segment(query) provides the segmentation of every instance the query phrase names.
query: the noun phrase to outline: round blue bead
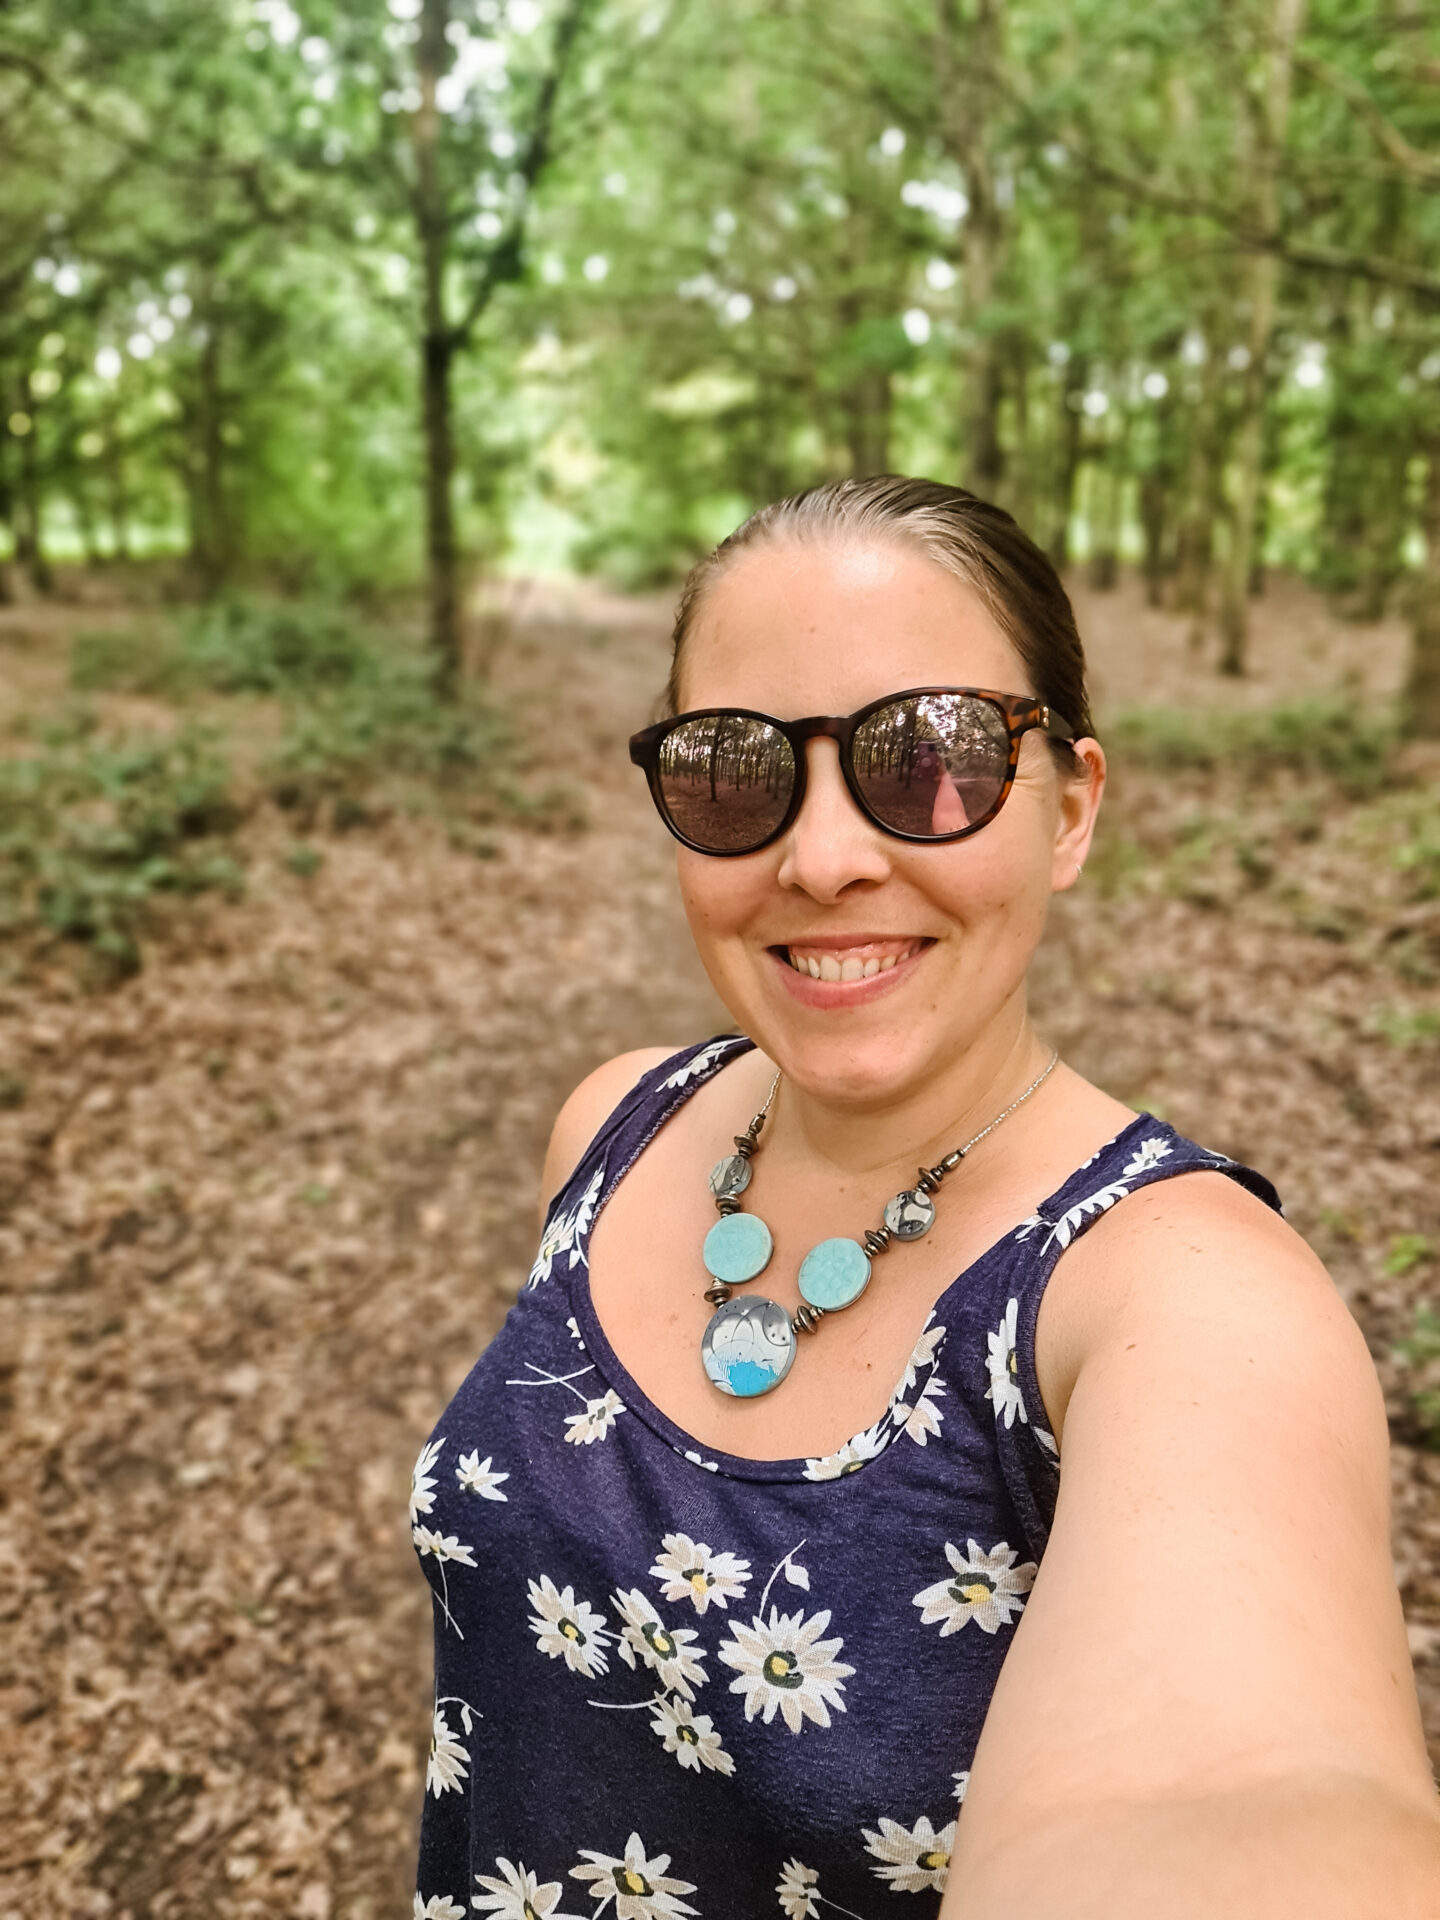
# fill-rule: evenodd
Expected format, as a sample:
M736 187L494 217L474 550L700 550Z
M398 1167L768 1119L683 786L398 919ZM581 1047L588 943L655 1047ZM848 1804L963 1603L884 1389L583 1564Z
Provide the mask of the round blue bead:
M870 1278L871 1262L863 1247L853 1239L838 1236L818 1243L806 1256L799 1270L798 1284L802 1296L810 1305L833 1312L852 1304L863 1292Z
M751 1297L727 1301L713 1315L702 1338L701 1355L708 1379L722 1392L735 1397L754 1397L772 1390L786 1377L794 1358L797 1342L787 1313L776 1301Z
M730 1285L744 1284L762 1272L770 1260L773 1247L772 1236L764 1221L754 1214L736 1213L721 1218L708 1232L703 1243L703 1258L706 1269L716 1279Z

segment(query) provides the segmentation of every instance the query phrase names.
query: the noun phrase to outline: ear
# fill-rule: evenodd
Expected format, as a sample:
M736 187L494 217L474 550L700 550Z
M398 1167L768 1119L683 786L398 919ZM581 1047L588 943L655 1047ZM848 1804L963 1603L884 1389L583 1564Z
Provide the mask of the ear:
M1107 766L1104 751L1094 738L1083 738L1073 743L1073 751L1082 764L1075 772L1061 775L1051 880L1052 892L1066 891L1074 885L1087 858L1106 782Z

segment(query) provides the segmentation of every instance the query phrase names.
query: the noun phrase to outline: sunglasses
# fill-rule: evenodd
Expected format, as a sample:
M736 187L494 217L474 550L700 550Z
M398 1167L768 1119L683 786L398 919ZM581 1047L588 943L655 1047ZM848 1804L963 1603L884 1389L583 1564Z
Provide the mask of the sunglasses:
M786 722L743 707L686 712L636 733L629 742L631 762L644 769L655 805L671 834L692 850L724 858L757 852L784 833L799 813L806 789L806 742L815 737L836 740L845 785L863 815L881 831L903 840L924 843L952 842L977 832L997 815L1013 787L1022 737L1035 728L1060 741L1073 742L1074 730L1051 708L1032 697L968 688L926 687L889 695L848 716L817 716Z

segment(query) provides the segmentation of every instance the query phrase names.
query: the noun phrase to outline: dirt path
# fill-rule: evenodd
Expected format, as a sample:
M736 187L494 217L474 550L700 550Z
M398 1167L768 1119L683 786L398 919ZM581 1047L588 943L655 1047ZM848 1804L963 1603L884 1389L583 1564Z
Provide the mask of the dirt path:
M450 847L434 824L413 821L326 843L324 866L307 882L284 868L280 835L258 828L250 896L107 998L0 983L0 1070L27 1093L0 1121L0 1309L18 1365L6 1480L6 1703L21 1723L24 1753L0 1809L0 1920L39 1913L153 1920L359 1920L406 1911L427 1731L429 1606L405 1527L405 1484L417 1446L514 1294L530 1259L535 1176L555 1105L591 1064L625 1047L694 1038L728 1025L697 968L669 888L669 848L621 746L664 673L660 618L594 598L535 617L498 663L547 758L589 789L590 830L551 838L501 830L488 860ZM1396 1235L1439 1237L1440 1097L1433 1049L1395 1047L1368 1025L1378 992L1404 995L1382 968L1385 928L1350 940L1303 928L1290 897L1095 891L1063 903L1039 971L1041 1018L1082 1071L1274 1175L1384 1357L1433 1269L1393 1271ZM1396 1445L1397 1567L1440 1753L1440 1456ZM1307 905L1362 884L1322 834L1299 848ZM1172 802L1135 779L1117 795L1119 831L1143 835ZM1108 675L1126 669L1126 641L1101 643Z

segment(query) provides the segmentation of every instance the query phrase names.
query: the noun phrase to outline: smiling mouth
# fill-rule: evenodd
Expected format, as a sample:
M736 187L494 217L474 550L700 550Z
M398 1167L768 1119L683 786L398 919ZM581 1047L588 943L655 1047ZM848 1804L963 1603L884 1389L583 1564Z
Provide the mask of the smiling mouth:
M802 942L774 947L772 951L797 972L819 981L846 983L874 977L893 968L933 943L929 938L873 940L842 947L812 945Z

